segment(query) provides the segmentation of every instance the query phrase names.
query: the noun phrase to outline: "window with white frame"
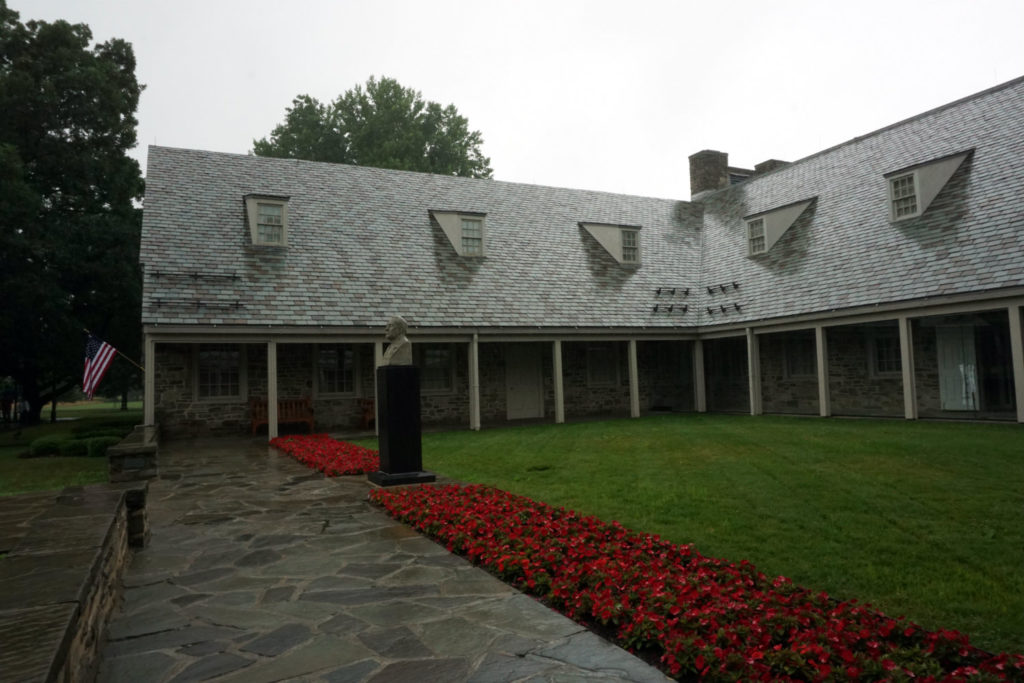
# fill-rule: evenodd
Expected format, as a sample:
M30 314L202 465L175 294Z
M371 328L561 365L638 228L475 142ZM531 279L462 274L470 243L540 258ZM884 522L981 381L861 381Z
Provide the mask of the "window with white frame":
M600 223L580 222L578 225L593 237L604 249L611 256L622 265L640 267L642 258L640 240L641 226Z
M481 256L483 253L483 221L479 218L467 218L463 217L461 220L461 227L462 255L467 256Z
M808 336L795 336L785 339L785 374L787 378L801 378L812 377L816 375L816 349L815 338Z
M603 343L592 343L587 346L586 358L587 368L587 387L604 387L617 385L619 377L616 351L616 345L610 341Z
M765 224L764 218L757 218L747 222L749 252L751 255L764 253L766 250Z
M888 188L890 219L895 222L916 217L924 214L966 159L972 154L973 150L967 150L887 173L885 176Z
M916 216L919 215L916 184L916 174L908 173L891 178L889 182L891 209L891 213L894 220Z
M421 392L426 393L450 393L454 387L454 355L452 346L448 344L418 344L414 347L419 357Z
M250 228L252 244L263 246L287 246L287 208L288 198L256 195L245 196L247 218Z
M632 263L634 264L639 262L639 231L630 229L624 229L621 231L622 245L622 261L625 263Z
M458 255L464 257L482 257L486 255L487 232L486 223L486 215L482 213L444 211L430 210L430 215L440 227Z
M348 344L326 344L317 346L317 394L355 395L357 385L356 376L356 351L354 345Z
M901 375L902 367L901 350L897 330L883 332L879 331L874 333L869 339L869 350L870 370L872 375L881 377Z
M238 345L224 344L201 344L196 351L196 398L209 400L235 398L242 396L243 366L242 348Z

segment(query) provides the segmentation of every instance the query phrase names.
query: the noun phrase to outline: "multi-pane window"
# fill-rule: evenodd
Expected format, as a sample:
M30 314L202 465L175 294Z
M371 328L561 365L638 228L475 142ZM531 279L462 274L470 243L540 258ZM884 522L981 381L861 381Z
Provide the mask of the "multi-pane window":
M765 225L763 217L747 221L748 232L749 254L759 254L766 251Z
M450 392L453 388L453 381L454 369L452 347L448 345L419 345L421 386L422 391L428 393L439 393Z
M198 350L197 371L197 390L199 398L215 398L236 397L241 394L241 348L235 345L210 344L200 346Z
M284 240L284 208L283 204L259 202L257 206L257 244L282 244Z
M618 377L618 368L614 343L597 343L588 345L586 357L587 365L587 383L589 387L612 386L617 385Z
M890 181L890 188L892 207L892 215L894 219L915 216L918 212L918 206L915 186L914 173L893 177Z
M326 394L354 394L356 385L355 368L355 351L352 345L342 344L320 345L317 351L317 388L319 393Z
M483 254L483 220L475 218L461 218L461 232L462 254L468 256L479 256Z
M808 336L786 338L785 349L786 376L790 378L814 376L816 372L816 349L815 338Z
M898 335L892 332L891 334L878 334L872 338L870 348L872 373L876 375L892 375L899 374L902 369L900 345Z
M625 263L639 263L638 231L634 230L622 230L622 261Z

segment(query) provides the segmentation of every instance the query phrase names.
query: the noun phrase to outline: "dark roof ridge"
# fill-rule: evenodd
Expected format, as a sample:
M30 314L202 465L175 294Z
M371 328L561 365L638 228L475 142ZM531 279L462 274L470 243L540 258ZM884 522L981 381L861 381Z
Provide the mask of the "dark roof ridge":
M583 192L614 197L626 197L638 199L679 202L691 205L692 201L671 197L658 197L647 195L637 195L624 192L617 192L532 183L505 180L476 178L426 172L384 168L334 162L316 161L286 157L269 157L247 153L214 151L194 148L150 144L147 149L160 149L181 152L190 152L202 154L238 157L266 159L276 161L286 161L305 164L318 164L332 166L366 169L389 174L408 174L441 178L448 178L460 181L469 181L499 183L504 185L576 192Z
M948 109L1024 83L1024 75L1011 80L919 113L870 132L850 139L796 160L785 166L775 168L763 173L745 179L743 183L761 179L804 162L829 153L844 147L857 143L898 127ZM726 191L735 186L729 186L706 192L698 201L701 201L720 192Z

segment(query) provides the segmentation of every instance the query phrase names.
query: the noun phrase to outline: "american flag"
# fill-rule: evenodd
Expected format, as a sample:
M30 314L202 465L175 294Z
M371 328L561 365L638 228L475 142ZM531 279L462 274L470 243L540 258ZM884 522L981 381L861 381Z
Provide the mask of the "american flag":
M83 390L88 398L92 398L97 386L106 374L116 352L115 348L90 334L86 346L83 381Z

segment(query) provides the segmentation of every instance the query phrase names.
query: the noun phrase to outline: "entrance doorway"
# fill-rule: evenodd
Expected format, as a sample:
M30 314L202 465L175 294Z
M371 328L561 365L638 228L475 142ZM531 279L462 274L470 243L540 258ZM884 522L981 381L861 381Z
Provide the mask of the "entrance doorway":
M527 344L509 344L505 346L507 417L510 420L536 418L543 417L543 386L541 356L541 347L536 344Z

